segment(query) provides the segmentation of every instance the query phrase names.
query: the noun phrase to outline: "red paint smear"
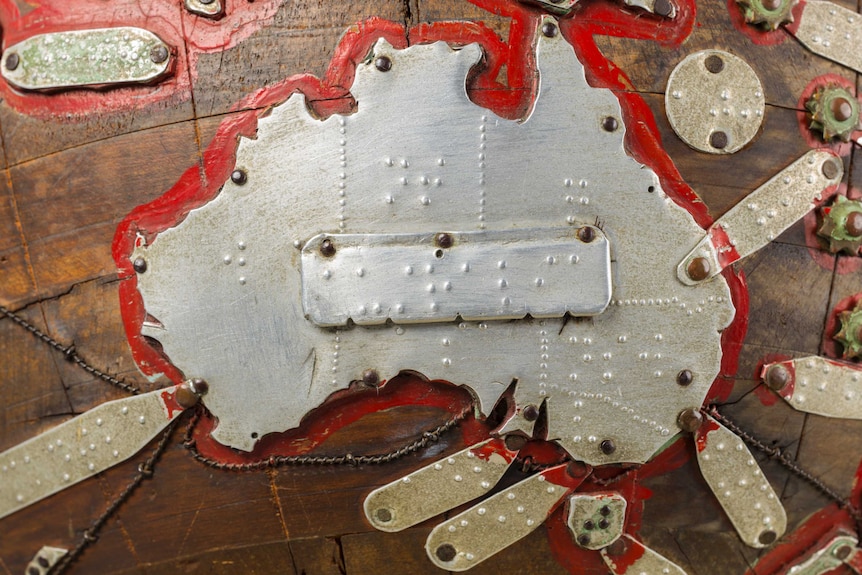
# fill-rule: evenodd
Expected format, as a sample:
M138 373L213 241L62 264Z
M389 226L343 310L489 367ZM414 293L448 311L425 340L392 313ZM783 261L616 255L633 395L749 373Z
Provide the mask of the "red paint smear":
M629 541L629 545L626 549L625 553L619 556L611 558L616 567L616 572L623 575L633 566L635 562L642 558L645 553L645 547L637 541Z
M862 293L857 293L841 300L832 310L827 318L820 347L823 356L835 359L842 359L843 351L843 346L834 340L834 336L840 329L840 323L839 316L842 312L851 311L862 304Z
M854 188L848 188L844 182L822 194L821 200L815 202L815 208L806 214L803 220L805 240L810 256L820 267L828 271L834 270L839 275L858 272L862 267L862 257L855 257L843 253L839 256L828 251L828 241L816 234L822 223L821 207L830 202L836 195L843 195L850 199L857 200L862 199L862 192Z
M826 546L829 541L841 532L850 533L855 533L854 523L848 512L833 504L824 508L813 515L794 531L782 538L781 542L777 544L759 559L755 567L746 571L746 575L784 575L789 568L804 561L807 557Z
M705 417L703 422L695 434L695 441L697 452L700 453L706 449L708 441L708 434L712 432L720 429L720 425L715 420L710 417Z
M795 367L792 360L788 360L780 362L783 367L788 371L790 377L788 382L785 387L775 393L780 396L789 401L792 397L795 389ZM769 365L765 366L761 377L765 378L765 372Z
M201 54L222 51L232 47L272 20L280 3L276 0L260 0L256 2L230 2L225 17L215 21L188 13L179 2L166 0L111 2L109 6L102 0L77 0L73 3L44 0L31 0L26 14L21 12L15 0L0 0L0 23L2 27L4 48L37 34L86 29L128 26L143 28L157 34L173 51L171 75L153 85L140 85L94 89L75 89L48 94L37 92L21 92L0 78L0 96L19 112L42 118L64 116L67 121L89 121L92 109L109 110L139 109L159 102L164 107L174 107L191 98L191 83L197 78L196 64Z
M796 115L800 132L807 145L813 149L829 149L841 157L848 157L853 151L853 142L844 142L839 139L831 142L825 142L813 131L809 128L810 120L805 104L817 89L828 86L837 86L847 89L851 94L856 95L856 89L853 82L837 74L829 73L815 78L809 82L798 99ZM858 130L851 133L851 139L854 140L862 136L862 131Z
M177 402L175 391L169 391L165 390L160 393L164 405L168 411L167 417L170 422L174 417L174 413L178 413L184 411L185 408Z
M511 463L516 458L518 451L512 451L507 448L504 439L492 439L492 440L478 448L470 450L479 458L484 461L488 461L493 455L498 455L504 458L507 463Z
M724 229L719 225L714 225L709 230L710 241L716 252L718 262L722 269L725 269L741 258L741 257Z
M738 5L736 0L727 0L727 6L731 22L736 30L748 37L754 44L765 46L780 44L796 34L805 4L805 0L801 0L792 10L793 22L772 31L753 26L745 22L743 11Z
M791 355L771 353L764 356L756 365L753 375L753 380L762 382L765 378L766 371L769 365L784 362L792 359ZM769 407L778 402L779 396L774 392L765 384L755 386L753 393L760 401L762 405ZM792 364L784 364L795 377L795 371Z

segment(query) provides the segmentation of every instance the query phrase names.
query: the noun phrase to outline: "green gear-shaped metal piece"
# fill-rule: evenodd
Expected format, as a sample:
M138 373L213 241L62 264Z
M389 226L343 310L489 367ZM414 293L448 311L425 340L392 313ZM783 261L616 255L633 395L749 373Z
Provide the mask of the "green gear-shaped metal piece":
M856 200L849 200L845 197L839 195L831 206L822 208L823 222L817 233L829 241L829 248L832 253L844 251L852 255L857 255L862 244L862 234L860 228L862 224L862 201Z
M834 339L843 345L843 359L862 359L862 305L858 305L855 309L842 312L838 315L841 323L841 329L835 334Z
M860 127L860 104L856 97L846 88L835 85L818 88L807 101L805 105L811 117L810 124L811 129L820 132L823 142L828 142L837 137L844 141L849 143L852 133Z
M747 23L769 30L775 30L781 25L793 22L792 10L798 4L798 0L736 0L742 10Z

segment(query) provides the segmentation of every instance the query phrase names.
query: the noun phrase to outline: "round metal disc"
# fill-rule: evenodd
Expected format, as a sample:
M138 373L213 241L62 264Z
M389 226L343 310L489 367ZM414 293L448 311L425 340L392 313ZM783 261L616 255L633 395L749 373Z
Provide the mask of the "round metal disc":
M696 150L716 154L729 154L738 151L754 138L762 123L765 106L762 84L752 68L743 60L729 53L716 50L704 50L690 55L680 62L670 75L665 97L666 112L672 128L681 139Z

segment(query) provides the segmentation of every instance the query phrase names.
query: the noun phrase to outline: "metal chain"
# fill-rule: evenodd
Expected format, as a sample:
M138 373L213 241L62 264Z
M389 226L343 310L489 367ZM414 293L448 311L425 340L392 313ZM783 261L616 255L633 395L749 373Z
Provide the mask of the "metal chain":
M122 380L108 374L92 366L77 354L76 350L74 345L65 346L55 340L37 328L22 317L3 306L0 306L0 314L8 318L40 340L54 349L62 353L66 360L75 363L89 373L133 395L140 394L140 389Z
M765 443L743 429L719 412L716 405L710 405L704 412L714 418L738 436L748 445L776 460L793 474L805 481L848 512L857 524L857 531L862 531L862 512L848 499L844 498L818 478L801 466L783 450L779 447Z
M138 472L119 495L114 499L97 519L91 523L90 527L83 532L82 538L74 548L69 552L56 564L48 570L47 575L60 575L65 572L72 563L78 559L85 549L97 541L101 530L105 524L128 499L144 480L152 478L156 464L166 449L170 438L178 423L179 418L169 424L158 443L148 458L138 466Z
M197 410L188 426L182 443L197 461L216 469L242 472L287 466L318 465L334 466L343 465L378 465L391 462L418 451L439 440L440 436L453 428L463 421L472 410L471 405L454 416L441 425L423 433L421 437L385 454L367 455L354 455L350 453L335 456L295 455L289 456L273 455L256 461L237 464L221 462L202 455L197 449L192 434L202 414L202 409Z

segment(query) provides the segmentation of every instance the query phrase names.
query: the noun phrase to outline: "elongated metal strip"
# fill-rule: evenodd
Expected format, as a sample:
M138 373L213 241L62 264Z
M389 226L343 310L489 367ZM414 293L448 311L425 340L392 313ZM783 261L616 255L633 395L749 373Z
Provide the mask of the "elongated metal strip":
M801 563L790 567L786 575L821 575L830 572L844 564L846 559L857 549L858 539L848 534L844 534L835 537L826 545L815 552Z
M16 87L29 90L52 90L85 86L151 82L169 71L171 50L158 36L148 30L132 27L116 27L51 33L35 35L6 49L3 54L3 64L0 70L4 78Z
M485 494L497 483L515 458L517 452L507 449L503 439L491 439L467 448L447 458L421 468L400 479L376 489L364 501L364 510L369 522L377 529L389 532L396 532L417 524Z
M862 15L827 0L807 0L794 36L806 47L816 54L862 73Z
M862 419L862 370L851 364L842 363L815 356L811 356L765 365L763 375L770 381L776 381L778 375L785 385L775 391L793 407L800 411L829 417L851 419Z
M613 556L609 553L607 548L601 550L602 559L614 575L686 575L685 571L674 563L635 539L628 535L623 535L621 539L625 541L625 545L620 545L619 548L623 549L622 553Z
M786 513L778 498L753 456L740 438L709 415L704 415L704 421L696 433L697 459L704 478L741 538L747 545L760 548L768 546L781 536L786 528Z
M715 222L707 231L706 235L682 261L677 268L678 279L688 285L695 285L716 275L729 265L758 251L810 211L825 189L840 182L843 176L843 164L833 153L822 150L811 150L767 181Z
M529 534L545 521L548 515L571 491L573 487L564 487L548 480L546 476L565 473L565 463L528 478L486 499L434 528L426 541L426 550L431 560L438 566L449 571L466 571Z
M0 519L27 506L88 478L125 460L137 453L184 410L173 400L176 386L102 404L0 454Z

